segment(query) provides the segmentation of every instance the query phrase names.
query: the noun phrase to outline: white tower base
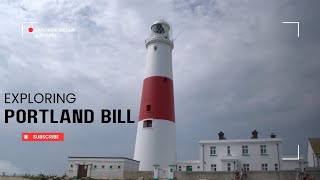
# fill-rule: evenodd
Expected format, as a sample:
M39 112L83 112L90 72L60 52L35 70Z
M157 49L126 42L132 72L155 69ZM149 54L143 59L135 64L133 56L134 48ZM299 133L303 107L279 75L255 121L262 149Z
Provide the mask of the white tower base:
M153 167L155 164L160 165L161 168L167 168L171 165L176 161L176 141L175 137L176 131L175 123L171 121L166 120L154 119L152 122L152 127L143 127L143 121L138 121L138 127L136 139L134 158L140 161L140 165L139 170L142 171L153 171ZM144 120L150 120L149 118Z

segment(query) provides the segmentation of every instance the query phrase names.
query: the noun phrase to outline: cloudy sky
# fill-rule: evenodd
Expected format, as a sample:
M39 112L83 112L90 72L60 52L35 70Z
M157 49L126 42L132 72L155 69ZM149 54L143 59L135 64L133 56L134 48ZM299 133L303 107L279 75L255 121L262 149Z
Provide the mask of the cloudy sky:
M199 149L198 140L217 139L218 131L224 131L227 138L249 138L252 130L257 129L260 137L268 137L272 131L283 139L285 155L295 155L298 143L303 148L301 152L306 153L307 137L320 137L320 92L320 46L319 1L283 0L259 1L223 1L169 0L147 1L106 1L90 0L86 1L54 0L0 0L0 78L1 108L37 108L29 105L21 104L12 106L4 103L4 93L27 92L33 93L42 92L74 92L77 97L76 103L71 105L41 105L36 107L60 109L64 108L121 109L131 109L133 119L137 122L139 106L144 75L146 49L144 43L150 32L150 26L155 20L163 18L171 24L174 36L179 35L175 42L173 53L174 85L177 132L177 151L179 160L198 159ZM5 125L3 111L1 109L0 134L0 172L36 173L41 171L48 173L63 174L66 168L67 156L122 156L133 158L134 144L137 124L71 124L18 124L14 122ZM39 26L48 27L66 27L75 28L77 32L60 34L55 38L34 38L25 30L25 37L21 38L21 23L25 21L37 21ZM21 143L21 133L26 131L65 131L65 141L61 143ZM282 24L283 21L300 21L300 38L297 37L297 26L293 24Z

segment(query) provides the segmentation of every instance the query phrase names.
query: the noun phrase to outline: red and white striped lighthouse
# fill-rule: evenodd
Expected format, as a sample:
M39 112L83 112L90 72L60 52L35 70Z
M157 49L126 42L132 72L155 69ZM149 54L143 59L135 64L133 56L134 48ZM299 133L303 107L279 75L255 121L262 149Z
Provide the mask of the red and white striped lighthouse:
M136 139L134 158L140 162L140 171L149 171L153 170L153 165L160 165L161 168L167 168L175 162L176 158L176 132L175 123L174 100L172 65L172 50L174 46L173 41L170 39L171 33L170 25L166 22L162 20L155 22L151 27L151 35L146 41L147 56L146 61L146 72L143 86L140 110Z

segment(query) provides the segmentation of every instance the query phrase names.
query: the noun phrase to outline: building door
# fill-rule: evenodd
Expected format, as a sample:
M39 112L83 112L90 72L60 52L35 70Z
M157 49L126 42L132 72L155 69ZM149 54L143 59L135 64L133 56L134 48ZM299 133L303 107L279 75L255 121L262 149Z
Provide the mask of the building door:
M186 171L188 172L192 172L192 166L186 166Z
M79 179L80 177L80 179L84 177L87 177L87 173L88 165L78 165L78 171L77 175Z

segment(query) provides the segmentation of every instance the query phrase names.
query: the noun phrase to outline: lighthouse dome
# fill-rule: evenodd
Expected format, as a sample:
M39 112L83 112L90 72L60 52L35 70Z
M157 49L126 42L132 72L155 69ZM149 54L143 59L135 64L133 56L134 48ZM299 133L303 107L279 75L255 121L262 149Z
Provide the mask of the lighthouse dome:
M161 19L156 21L152 24L151 28L151 30L153 26L159 24L164 25L168 27L170 30L170 24L167 22Z
M157 20L159 21L154 22L151 27L151 36L163 37L167 39L170 39L169 34L170 36L170 27L169 23L165 22L167 21L161 20Z

